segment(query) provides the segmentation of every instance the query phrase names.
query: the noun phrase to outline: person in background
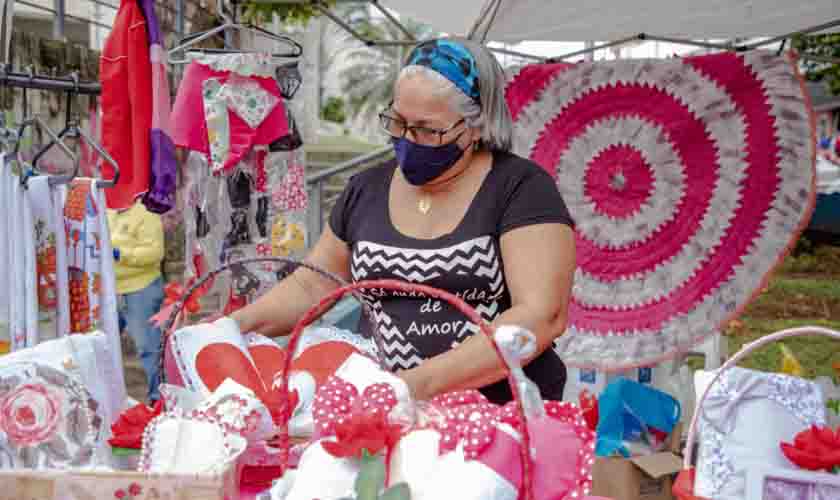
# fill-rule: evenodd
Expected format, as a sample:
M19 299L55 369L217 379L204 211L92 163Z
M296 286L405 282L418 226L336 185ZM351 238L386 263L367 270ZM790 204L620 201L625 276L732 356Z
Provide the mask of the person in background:
M159 399L158 387L160 382L159 364L161 331L148 320L161 309L164 296L161 267L164 256L164 232L160 216L150 212L139 202L124 210L108 210L108 219L115 262L116 289L123 306L120 311L120 321L134 342L146 376L148 387L147 401L151 404Z

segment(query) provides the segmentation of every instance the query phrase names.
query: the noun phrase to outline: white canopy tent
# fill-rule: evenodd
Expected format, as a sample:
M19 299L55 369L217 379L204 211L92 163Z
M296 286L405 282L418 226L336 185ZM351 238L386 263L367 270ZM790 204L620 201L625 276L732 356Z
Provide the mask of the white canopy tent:
M458 35L467 35L481 18L481 34L489 24L486 40L511 43L527 40L566 41L601 40L615 40L643 33L659 36L694 40L774 37L809 28L840 19L840 0L808 0L804 2L793 2L789 0L674 0L589 0L585 2L568 2L554 0L379 0L383 5L403 15L428 24L439 30Z

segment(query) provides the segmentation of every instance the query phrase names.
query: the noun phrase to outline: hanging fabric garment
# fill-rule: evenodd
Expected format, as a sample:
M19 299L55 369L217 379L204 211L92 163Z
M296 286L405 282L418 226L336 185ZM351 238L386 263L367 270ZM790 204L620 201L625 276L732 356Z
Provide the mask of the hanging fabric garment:
M102 144L119 166L120 176L116 187L108 190L106 196L109 209L123 209L132 205L137 198L147 193L150 183L150 163L151 159L150 136L153 108L152 69L145 18L136 0L122 0L110 34L106 40L100 61L101 99L103 112L102 123ZM103 178L113 178L113 167L106 162L102 164Z
M245 258L275 256L302 258L305 247L306 194L303 187L303 151L269 153L264 149L257 149L237 166L236 173L229 176L212 176L207 160L201 153L191 152L185 167L189 173L186 184L186 205L184 213L186 248L186 278L197 276L195 261L202 258L211 269ZM277 281L276 272L280 270L273 263L259 266L240 266L214 280L213 292L221 295L221 305L229 313L266 291ZM266 177L266 193L256 190L254 168L258 161L262 163ZM269 192L267 186L275 186L274 192Z
M213 172L229 174L254 146L265 146L290 133L282 96L274 76L277 65L268 54L216 54L197 56L186 68L173 109L172 123L175 145L210 156Z
M23 219L23 192L20 180L21 167L15 159L10 162L10 174L7 179L6 190L8 203L6 212L9 224L9 234L16 236L9 238L9 276L10 280L9 315L11 350L15 351L27 347L27 341L26 272L26 248Z
M106 280L113 286L113 265L105 209L100 203L101 192L90 179L77 179L71 184L64 207L64 219L69 273L71 333L87 333L100 328L110 334L118 332L116 327L109 327L110 309L116 310L116 299L113 293L109 294L105 288Z
M97 188L95 180L77 178L70 186L64 207L64 222L69 274L70 334L85 334L100 330L108 337L110 350L113 360L108 365L108 378L112 392L125 394L125 385L122 367L122 352L118 323L116 289L113 265L113 256L105 206L105 196L101 189Z
M116 282L113 264L113 252L106 210L106 195L103 190L95 187L96 181L90 181L92 192L92 197L96 207L101 207L96 216L102 249L100 263L101 288L100 305L100 330L104 332L109 340L109 350L112 357L111 362L105 365L107 379L110 385L109 392L112 396L111 402L113 406L110 410L112 415L118 415L122 412L127 397L123 366L122 344L121 340L117 308L117 301Z
M19 211L21 213L19 231L14 232L22 240L24 283L24 316L26 336L26 347L32 347L40 343L37 276L36 265L36 231L30 195L27 188L20 186Z
M48 177L40 176L29 179L27 193L31 207L34 221L37 292L40 332L40 342L67 335L70 331L69 287L67 267L67 250L64 226L63 211L67 190L65 185L50 187Z
M267 54L196 55L185 72L173 110L174 137L176 144L192 151L187 164L185 223L187 245L186 260L186 276L191 277L197 273L196 262L202 261L212 268L247 258L273 255L274 241L281 241L283 256L300 256L305 246L305 189L303 185L303 153L292 147L274 148L278 142L291 135L293 121L276 79L277 63ZM277 281L277 265L267 264L260 266L237 266L214 282L213 292L225 314L229 314L263 293ZM288 141L299 146L299 141ZM279 208L285 204L282 215Z
M10 234L12 218L10 214L10 183L14 177L11 172L11 167L8 163L8 157L0 153L1 164L0 173L0 215L0 234ZM8 286L0 287L0 354L5 354L11 351L13 345L11 331L11 317L10 312L13 283L9 282ZM11 247L14 243L11 238L1 238L0 243L0 269L4 269L11 273Z
M175 206L177 166L174 143L171 138L170 119L170 90L167 76L166 53L159 22L155 10L155 0L141 0L140 4L147 24L148 41L150 46L150 58L152 75L151 174L149 190L143 199L143 203L150 212L164 214Z

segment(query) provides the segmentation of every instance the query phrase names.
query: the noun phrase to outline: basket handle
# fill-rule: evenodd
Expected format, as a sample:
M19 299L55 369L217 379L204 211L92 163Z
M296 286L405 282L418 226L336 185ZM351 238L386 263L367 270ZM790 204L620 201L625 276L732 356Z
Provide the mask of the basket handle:
M533 464L530 457L531 441L521 395L516 382L510 371L500 348L497 344L491 327L474 309L461 299L450 293L429 286L403 282L395 280L374 280L370 281L361 281L336 289L309 310L299 321L291 333L288 348L293 353L305 328L348 293L356 293L372 289L419 293L431 298L445 301L466 316L469 321L478 326L482 333L488 338L507 373L507 377L519 414L522 419L522 440L520 450L520 458L522 466L522 479L519 492L519 499L532 500L532 472ZM292 410L287 404L282 412L281 420L285 424L281 426L280 441L288 450L289 444L288 424ZM281 374L282 390L288 392L291 363L291 356L286 356Z
M714 384L720 379L723 373L735 365L752 352L766 345L785 338L807 335L817 335L830 337L840 340L840 332L827 328L815 326L806 326L783 330L756 340L745 345L719 368L696 404L696 408L689 427L686 444L683 465L684 469L690 469L693 459L693 447L697 431L697 426L702 409L702 405Z
M186 303L195 291L220 274L236 266L261 263L274 263L285 264L305 268L331 281L340 287L348 285L347 281L335 274L303 261L285 257L257 257L241 259L229 262L205 274L197 279L181 296L173 305L170 315L164 324L161 332L159 370L161 381L165 383L165 359L169 338ZM384 367L384 350L380 336L375 336L380 364ZM369 313L365 315L369 320L373 322L373 315ZM364 301L359 300L363 308L368 308Z

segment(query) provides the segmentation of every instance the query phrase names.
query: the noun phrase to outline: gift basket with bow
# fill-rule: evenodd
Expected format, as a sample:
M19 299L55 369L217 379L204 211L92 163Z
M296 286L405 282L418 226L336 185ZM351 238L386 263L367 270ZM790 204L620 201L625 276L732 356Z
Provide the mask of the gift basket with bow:
M267 401L278 433L269 443L274 453L274 477L279 478L270 494L272 499L299 500L332 500L378 498L419 500L448 497L479 500L588 499L594 456L595 436L578 407L569 403L542 400L537 386L526 377L520 364L536 347L534 335L518 327L500 327L496 332L466 303L454 295L426 286L386 280L349 284L313 266L279 257L249 259L247 263L272 261L303 266L340 285L305 314L292 331L283 355L277 356L270 375L263 382L277 397ZM406 385L370 353L352 352L319 383L309 410L314 433L302 442L292 436L293 423L300 406L294 395L301 388L294 383L295 354L311 334L310 326L347 294L359 298L365 290L382 289L418 294L450 303L489 338L506 370L514 401L504 406L493 405L477 391L460 391L442 395L428 402L413 401ZM226 267L208 273L190 285L178 301L172 304L163 339L166 373L184 372L172 363L179 358L174 327L179 322L181 309L194 293ZM381 345L382 338L375 338L375 345Z
M569 403L542 400L537 386L525 376L520 363L537 348L534 335L521 328L502 326L494 332L473 308L452 294L426 286L390 280L376 280L345 285L333 291L305 314L291 333L288 351L293 352L306 327L347 294L379 289L411 293L447 302L467 317L490 340L506 372L514 400L504 407L491 404L477 391L458 391L439 396L429 402L413 402L401 380L387 372L376 374L377 366L360 358L350 359L317 393L314 408L316 430L294 471L287 471L282 492L271 497L292 500L363 498L409 498L417 500L451 497L494 500L569 499L590 498L591 467L594 462L594 434L588 427L580 409ZM282 386L288 388L291 360L287 356L280 378ZM376 481L368 482L371 458L380 460L379 469L373 468ZM280 442L289 447L288 426L280 426ZM368 491L382 492L383 497L363 495ZM290 418L290 407L285 406L284 422Z
M827 336L840 340L840 332L825 328L809 326L784 330L747 344L714 373L700 396L688 431L683 468L674 485L674 494L680 500L714 500L734 498L749 500L769 500L784 499L813 500L827 498L840 498L840 478L836 474L840 461L840 434L824 426L825 403L818 387L810 381L780 374L765 374L737 368L736 364L761 347L785 338L807 335ZM726 435L726 442L704 441L700 447L701 460L695 465L696 445L701 432ZM741 436L733 426L738 411L745 411L752 431ZM761 413L762 426L756 429L753 413ZM781 441L772 436L787 433L793 442ZM704 457L704 446L709 449L708 457ZM753 405L744 410L739 409L741 405ZM758 455L753 459L745 458L751 454Z

